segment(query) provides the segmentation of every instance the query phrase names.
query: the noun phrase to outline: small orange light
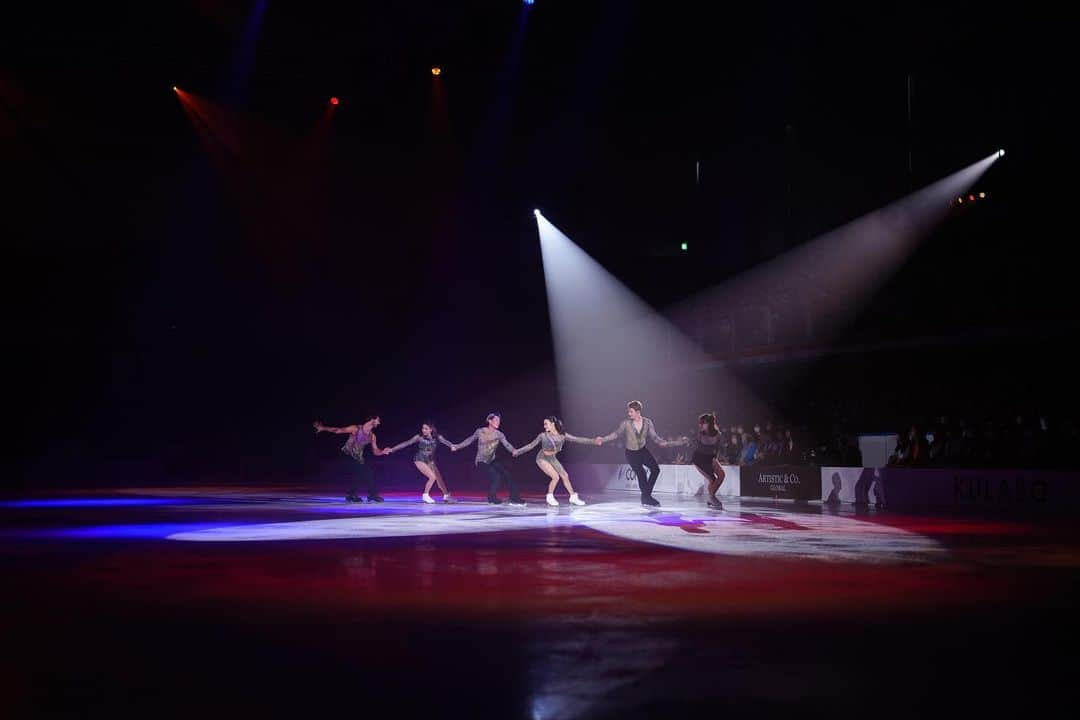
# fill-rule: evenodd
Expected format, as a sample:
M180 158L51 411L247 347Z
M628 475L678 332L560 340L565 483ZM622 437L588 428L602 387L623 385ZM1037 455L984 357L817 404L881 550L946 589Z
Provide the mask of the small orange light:
M442 71L440 67L438 66L434 66L431 68L431 72L433 76L438 76L440 75Z

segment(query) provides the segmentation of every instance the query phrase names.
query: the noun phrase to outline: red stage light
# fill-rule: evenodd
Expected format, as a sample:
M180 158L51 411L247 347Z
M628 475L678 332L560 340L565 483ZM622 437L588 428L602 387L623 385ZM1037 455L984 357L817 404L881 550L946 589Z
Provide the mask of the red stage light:
M338 97L335 96L330 98L330 104L334 106L335 106L339 105L340 101Z
M975 196L973 195L969 195L968 199L973 202L975 200Z

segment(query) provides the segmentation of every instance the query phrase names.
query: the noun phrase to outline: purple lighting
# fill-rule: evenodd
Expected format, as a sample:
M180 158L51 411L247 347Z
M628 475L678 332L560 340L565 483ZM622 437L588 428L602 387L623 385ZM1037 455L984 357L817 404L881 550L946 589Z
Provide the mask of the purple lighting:
M202 531L222 527L222 522L213 523L166 523L97 525L36 530L24 532L9 531L2 534L8 537L18 537L78 539L161 540L177 533Z
M156 498L61 498L57 499L19 500L0 502L0 507L11 508L60 508L83 507L118 507L164 505L177 504L184 501Z

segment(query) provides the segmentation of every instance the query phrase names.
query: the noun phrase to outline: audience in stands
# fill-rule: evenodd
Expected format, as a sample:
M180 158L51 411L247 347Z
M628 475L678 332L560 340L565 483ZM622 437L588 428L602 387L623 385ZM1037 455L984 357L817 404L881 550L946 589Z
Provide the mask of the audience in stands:
M998 418L984 418L976 422L961 418L953 420L944 415L934 418L923 432L914 427L900 439L888 464L905 466L1002 467L1031 468L1068 466L1071 462L1066 449L1074 446L1078 439L1077 427L1074 421L1066 420L1056 425L1045 415L1030 415L1017 414L1010 419Z
M1006 467L1027 468L1066 467L1075 462L1067 450L1080 442L1080 432L1075 421L1065 419L1057 424L1045 415L1014 414L1009 418L982 418L975 420L938 415L907 426L907 431L898 434L896 448L889 460L888 465L919 467ZM777 465L860 466L864 463L857 439L858 433L876 428L859 428L857 419L846 417L821 424L822 428L788 427L769 422L752 425L731 425L722 430L719 454L722 463L732 465ZM671 451L664 460L670 462L689 462L684 452Z

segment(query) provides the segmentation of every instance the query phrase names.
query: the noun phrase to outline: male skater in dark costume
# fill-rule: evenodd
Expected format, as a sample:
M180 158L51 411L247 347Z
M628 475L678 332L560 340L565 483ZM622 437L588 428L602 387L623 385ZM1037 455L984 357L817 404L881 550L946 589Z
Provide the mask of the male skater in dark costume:
M652 420L642 415L643 405L637 400L627 403L627 418L610 434L597 438L598 444L621 438L625 448L626 461L635 473L641 493L641 503L645 506L659 507L660 503L652 495L652 491L656 484L660 470L659 465L646 446L647 440L651 439L662 447L688 444L685 438L674 441L666 441L657 434ZM651 471L646 477L645 470L646 466Z

